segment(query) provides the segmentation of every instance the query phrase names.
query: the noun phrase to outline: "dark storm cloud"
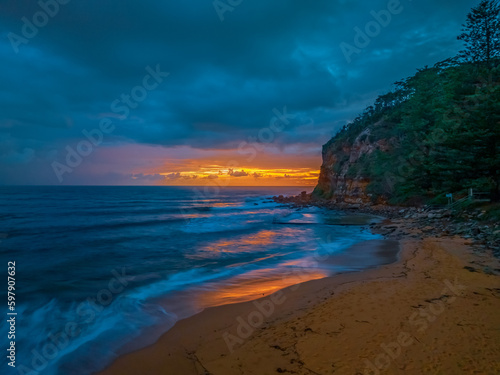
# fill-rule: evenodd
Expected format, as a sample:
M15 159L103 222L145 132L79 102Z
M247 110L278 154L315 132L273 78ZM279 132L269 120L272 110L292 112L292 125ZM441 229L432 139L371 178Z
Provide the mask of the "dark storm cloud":
M13 33L22 37L23 16L30 20L41 8L36 1L3 1L0 11L0 55L2 62L0 73L0 172L9 179L16 164L27 174L42 163L60 159L65 146L82 139L82 130L98 128L101 118L112 118L117 128L105 138L105 143L130 142L169 146L190 145L197 148L220 149L234 148L249 137L257 137L259 130L269 125L274 115L273 109L286 110L297 115L274 140L277 145L317 143L318 147L379 94L389 89L392 82L411 74L418 68L454 55L461 48L455 39L468 11L476 3L469 1L400 0L402 8L369 44L347 62L339 46L342 42L354 44L355 27L363 28L373 17L369 12L387 9L389 1L318 0L313 2L278 0L270 2L244 0L230 12L226 12L222 23L211 1L192 2L67 0L28 43L18 45L19 52L15 53L11 42ZM148 67L158 66L170 74L158 87L147 92L147 97L122 120L113 111L110 104L143 83Z
M234 171L233 169L229 169L228 174L229 175L233 177L245 177L249 175L248 173L243 170L239 171Z

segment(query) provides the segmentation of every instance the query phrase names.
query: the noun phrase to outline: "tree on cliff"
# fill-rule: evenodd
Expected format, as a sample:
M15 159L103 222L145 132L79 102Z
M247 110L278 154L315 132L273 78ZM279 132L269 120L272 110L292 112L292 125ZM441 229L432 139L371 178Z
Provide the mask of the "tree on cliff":
M460 52L459 57L466 61L475 63L484 62L491 66L492 60L500 56L500 22L499 18L500 12L500 7L497 0L482 0L479 5L471 10L467 17L466 23L463 26L463 33L457 37L465 42L466 48Z
M443 187L452 193L464 187L473 188L483 191L490 190L492 201L499 201L500 196L500 72L496 69L492 69L488 79L484 79L484 71L488 68L476 69L469 66L464 66L453 69L446 73L448 83L446 92L448 108L447 115L436 125L444 136L434 150L433 169L435 178L440 178Z
M341 130L323 149L324 163L317 188L314 192L316 196L330 197L333 190L331 186L347 178L362 178L370 181L366 189L373 199L397 204L412 202L416 204L425 202L446 203L446 194L452 193L456 196L465 196L470 188L480 192L490 191L492 201L500 201L500 7L497 1L482 0L469 14L462 34L458 38L464 41L465 47L459 56L441 62L432 67L421 68L412 76L396 83L396 89L377 98L374 105ZM366 154L352 162L350 154L355 142L371 144Z

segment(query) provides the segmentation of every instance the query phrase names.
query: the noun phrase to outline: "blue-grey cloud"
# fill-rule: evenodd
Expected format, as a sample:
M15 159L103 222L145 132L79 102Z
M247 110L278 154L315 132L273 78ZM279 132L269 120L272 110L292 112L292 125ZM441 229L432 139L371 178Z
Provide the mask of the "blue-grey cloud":
M297 114L272 141L279 147L318 144L317 149L347 121L351 119L378 95L391 87L391 83L414 73L416 69L454 55L461 48L456 39L467 12L475 3L467 0L421 1L400 0L403 10L391 18L359 53L353 54L349 64L339 47L341 43L354 44L355 27L362 29L373 20L373 13L387 9L392 0L321 0L310 2L296 0L244 1L220 20L212 1L177 2L106 0L40 0L44 4L58 4L58 8L33 38L24 38L25 20L34 22L33 16L41 11L40 3L26 0L5 0L0 7L0 99L0 178L6 182L51 182L54 176L42 177L50 172L50 162L62 159L65 147L83 139L82 130L96 129L103 118L111 119L116 128L103 139L102 147L119 143L140 143L164 146L188 145L205 149L232 149L252 137L257 138L260 130L270 125L274 116L273 108ZM147 96L123 118L123 112L111 104L132 93L146 92ZM169 74L153 90L139 90L150 70L158 66ZM14 35L27 39L27 43L16 44Z

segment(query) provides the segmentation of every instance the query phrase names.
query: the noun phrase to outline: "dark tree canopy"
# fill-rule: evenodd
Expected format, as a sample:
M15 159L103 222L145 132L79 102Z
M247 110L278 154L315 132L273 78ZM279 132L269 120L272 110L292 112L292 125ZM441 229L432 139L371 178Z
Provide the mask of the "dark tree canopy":
M499 18L500 12L500 7L497 0L481 0L480 4L472 9L468 15L466 22L463 26L463 33L457 37L459 40L463 40L465 44L465 49L460 52L460 56L463 60L476 63L481 62L491 63L492 59L496 58L500 56L500 22Z
M468 14L463 33L457 38L465 42L465 49L457 57L448 59L433 66L420 69L412 76L396 83L394 90L378 97L375 102L351 123L346 126L325 146L337 154L334 172L343 170L342 165L349 162L350 158L348 151L361 134L367 134L363 141L370 142L374 150L349 167L347 178L364 177L370 181L367 190L375 199L382 198L393 203L420 202L446 202L446 194L452 193L456 196L465 196L470 188L485 193L489 191L492 201L500 201L500 64L500 8L497 1L483 0ZM315 190L315 195L328 194L321 186Z

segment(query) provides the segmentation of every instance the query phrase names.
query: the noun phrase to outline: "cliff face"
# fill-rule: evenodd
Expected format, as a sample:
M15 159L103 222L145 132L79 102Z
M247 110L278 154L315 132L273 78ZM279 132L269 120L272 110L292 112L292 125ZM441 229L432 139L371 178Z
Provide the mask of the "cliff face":
M380 96L359 115L340 129L337 133L323 148L323 162L318 184L311 198L358 204L366 202L412 205L441 205L447 203L451 194L455 197L466 197L470 189L489 195L492 201L500 201L500 83L500 59L494 59L491 64L462 62L453 58L441 62L430 68L418 69L416 75L394 83L394 90Z
M377 150L388 151L390 142L383 139L375 141L372 133L372 129L369 127L364 129L353 139L332 138L328 143L323 146L322 156L323 162L318 183L312 196L317 199L326 199L341 203L343 202L353 204L367 203L372 201L372 195L366 190L370 182L370 172L368 167L369 163L370 155Z

